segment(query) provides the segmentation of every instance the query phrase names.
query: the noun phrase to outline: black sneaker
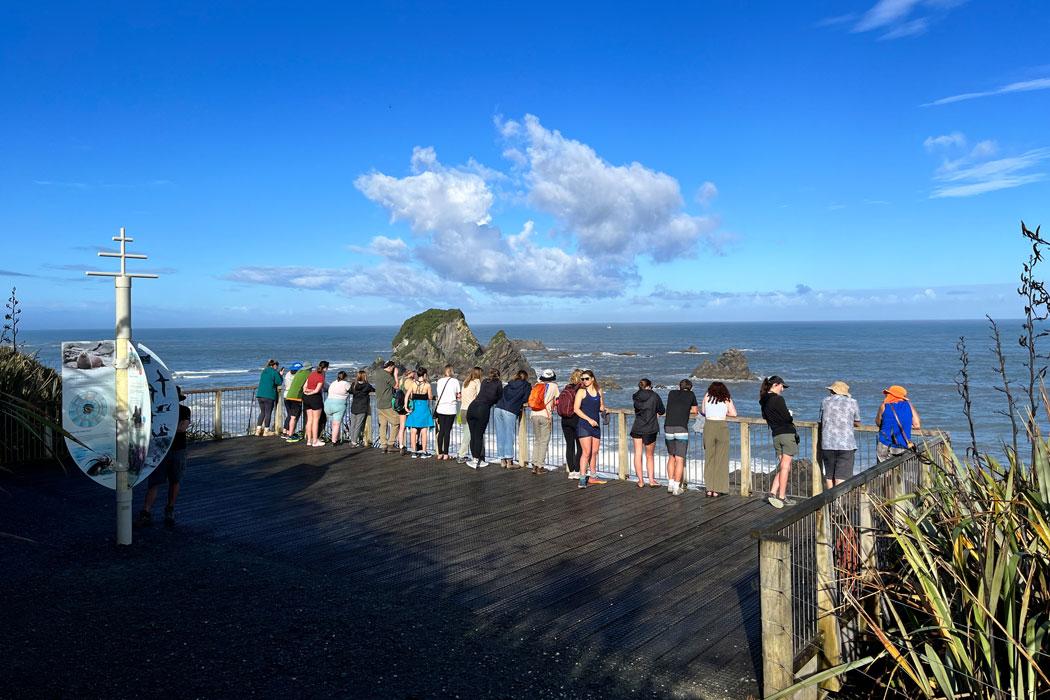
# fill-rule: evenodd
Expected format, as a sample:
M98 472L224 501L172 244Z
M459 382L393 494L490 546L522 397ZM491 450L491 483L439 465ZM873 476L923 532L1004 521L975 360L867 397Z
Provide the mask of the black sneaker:
M175 518L173 508L165 508L164 517L164 525L167 527L175 527Z
M134 523L134 527L137 528L149 527L152 523L152 516L150 512L142 509L139 513Z

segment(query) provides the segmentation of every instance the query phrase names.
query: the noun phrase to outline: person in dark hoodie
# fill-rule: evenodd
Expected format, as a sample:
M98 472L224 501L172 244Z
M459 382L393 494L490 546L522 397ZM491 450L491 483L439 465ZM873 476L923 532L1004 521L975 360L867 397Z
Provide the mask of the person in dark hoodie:
M531 385L528 381L528 373L520 369L515 375L514 379L507 383L500 398L493 407L492 416L496 431L497 448L502 468L516 469L522 466L514 462L514 455L518 423L531 390Z
M651 487L658 487L655 476L655 448L659 430L658 416L666 414L662 398L652 390L652 382L646 377L638 382L638 391L632 394L635 416L630 433L633 443L633 462L639 488L645 486L643 471L643 454L648 473L648 482Z
M792 458L798 455L800 439L793 421L793 417L787 406L782 393L788 386L781 377L774 375L763 380L760 390L759 402L761 407L762 416L771 430L775 452L778 458L778 471L772 483L767 501L775 508L784 508Z
M471 402L467 412L467 420L470 432L471 452L474 459L467 465L475 469L487 466L485 459L485 448L484 439L489 420L492 407L502 397L503 387L498 369L494 367L489 370L488 377L482 381L476 398Z

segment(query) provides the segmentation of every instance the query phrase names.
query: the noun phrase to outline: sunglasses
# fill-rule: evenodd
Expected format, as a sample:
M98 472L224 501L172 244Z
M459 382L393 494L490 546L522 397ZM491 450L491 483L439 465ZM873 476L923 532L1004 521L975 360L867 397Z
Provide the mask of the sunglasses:
M593 377L581 377L581 381L593 381Z

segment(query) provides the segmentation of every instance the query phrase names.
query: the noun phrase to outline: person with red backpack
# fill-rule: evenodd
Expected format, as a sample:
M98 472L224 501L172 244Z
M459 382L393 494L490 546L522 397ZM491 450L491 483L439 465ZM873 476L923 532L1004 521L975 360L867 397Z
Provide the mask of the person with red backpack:
M529 397L528 404L531 411L531 419L533 431L533 440L529 462L532 466L532 475L546 474L546 470L544 466L552 428L552 411L558 396L558 389L555 372L550 369L546 369L541 372L538 383L532 388Z
M569 381L559 394L555 404L555 409L559 416L566 447L566 466L569 480L579 479L579 464L581 448L577 433L579 419L575 412L575 397L580 385L580 379L583 372L579 369L575 369L570 376Z

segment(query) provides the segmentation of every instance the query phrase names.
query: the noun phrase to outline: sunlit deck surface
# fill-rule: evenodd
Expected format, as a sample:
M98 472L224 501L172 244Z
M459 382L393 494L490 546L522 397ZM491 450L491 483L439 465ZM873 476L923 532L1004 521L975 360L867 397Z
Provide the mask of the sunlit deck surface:
M159 525L139 532L131 549L113 549L113 495L80 475L0 479L0 531L26 540L0 536L0 577L14 612L0 635L0 646L14 645L14 679L23 687L38 684L42 696L59 687L86 696L120 690L120 675L108 676L106 659L116 652L134 672L179 694L222 695L226 687L260 695L282 692L315 696L608 697L635 695L726 698L757 697L761 658L756 545L748 533L773 518L774 510L757 498L707 498L695 490L680 498L627 481L580 490L559 471L541 477L491 466L476 472L453 462L422 461L341 447L310 448L270 438L242 438L192 445L174 532ZM145 491L135 490L136 511ZM154 518L160 521L163 489Z

